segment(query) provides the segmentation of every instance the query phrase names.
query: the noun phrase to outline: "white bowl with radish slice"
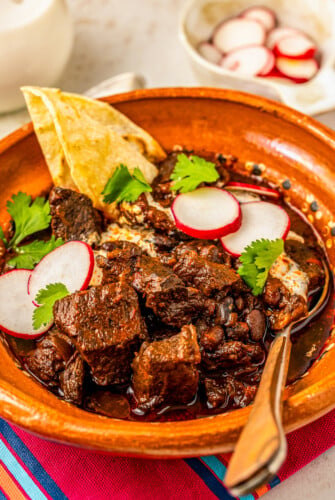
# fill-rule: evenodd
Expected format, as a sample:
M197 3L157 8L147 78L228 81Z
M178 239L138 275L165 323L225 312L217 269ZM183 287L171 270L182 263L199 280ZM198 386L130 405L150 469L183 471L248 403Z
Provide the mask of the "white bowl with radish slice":
M315 114L335 108L335 72L333 68L335 61L335 0L294 0L265 0L258 3L250 0L240 0L236 3L229 0L188 0L181 14L179 28L180 39L190 59L196 78L201 85L236 89L254 93L278 100L307 114ZM268 69L263 65L264 51L253 51L257 56L257 61L248 62L248 52L241 53L224 60L234 50L241 50L256 45L272 50L276 44L277 55L290 53L290 58L304 58L305 64L292 64L280 61L278 71ZM315 51L315 46L322 56L320 62L310 57ZM207 44L202 53L198 51L199 44L205 40ZM266 43L261 42L264 30L266 34ZM217 49L222 55L222 60L218 58ZM233 69L240 67L241 74ZM284 36L290 39L283 42ZM255 26L255 21L261 28Z
M5 332L15 337L22 338L38 338L50 328L54 320L52 320L47 324L36 330L33 326L33 313L36 308L31 299L28 293L28 282L33 272L29 270L20 269L10 271L0 276L0 329Z
M205 239L216 239L239 229L241 222L241 209L237 200L232 194L225 190L214 187L203 187L191 192L178 195L175 199L171 208L177 228L189 235L196 238Z
M70 241L52 251L42 259L31 273L28 282L28 291L31 301L35 302L35 298L39 291L48 285L54 283L61 283L65 285L69 293L85 289L89 283L93 272L94 264L94 254L92 248L87 244L81 241Z
M254 241L262 238L272 240L280 238L285 239L290 229L290 220L288 215L284 209L277 205L267 202L262 201L258 202L245 203L241 205L242 217L242 223L238 231L221 238L222 245L225 251L238 258L243 253L244 249Z

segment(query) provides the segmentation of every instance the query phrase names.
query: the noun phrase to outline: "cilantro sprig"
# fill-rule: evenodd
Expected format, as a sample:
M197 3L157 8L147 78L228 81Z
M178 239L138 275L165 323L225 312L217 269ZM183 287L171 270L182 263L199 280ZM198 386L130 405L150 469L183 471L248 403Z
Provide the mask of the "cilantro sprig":
M18 194L12 196L12 199L7 202L7 210L13 219L15 232L10 241L6 239L3 229L0 226L0 238L3 242L6 248L16 254L8 262L9 265L19 268L31 269L48 253L65 242L60 238L56 239L53 235L49 241L36 240L26 245L19 245L25 238L35 233L48 228L51 220L49 201L42 197L37 197L32 203L32 197L20 191Z
M264 239L256 240L246 247L239 259L242 265L237 272L243 279L248 286L252 289L252 293L256 296L262 293L270 268L274 262L284 250L284 242L281 238L274 240Z
M216 169L215 164L195 155L188 157L183 153L177 156L177 162L170 177L173 182L171 190L183 193L189 192L195 190L202 182L212 183L219 179L219 174Z
M53 316L53 307L56 301L61 299L70 294L66 286L62 283L54 283L48 285L37 293L35 300L40 306L34 309L33 316L33 325L34 329L38 330L42 326L47 325L51 320Z
M132 202L136 201L141 194L145 192L151 192L152 188L146 181L141 171L138 167L135 168L132 174L131 174L126 166L121 163L116 169L111 178L107 182L102 193L104 196L103 202L108 203L117 202L119 203L123 201Z
M10 248L15 247L28 236L48 228L51 220L50 209L49 202L42 197L38 197L32 202L31 196L19 191L19 193L12 196L12 200L7 202L7 210L14 222L15 226L15 232L13 237L9 243Z

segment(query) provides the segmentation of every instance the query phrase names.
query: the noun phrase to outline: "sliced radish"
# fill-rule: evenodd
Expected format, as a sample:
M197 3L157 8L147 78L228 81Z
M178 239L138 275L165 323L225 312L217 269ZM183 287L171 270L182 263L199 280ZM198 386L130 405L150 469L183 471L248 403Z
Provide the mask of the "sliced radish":
M82 241L70 241L52 251L42 259L31 274L28 284L28 293L33 301L40 290L53 283L63 283L67 288L70 293L84 289L88 286L92 275L94 264L94 255L90 246Z
M0 329L13 336L21 338L35 338L39 337L49 329L53 322L53 320L47 325L42 327L37 330L33 329L33 313L36 308L28 294L28 280L33 272L23 269L8 271L0 277Z
M266 44L271 50L275 46L278 41L285 37L293 35L303 35L305 34L300 31L292 28L284 27L278 27L269 32L268 35L266 42Z
M225 190L214 187L204 187L191 192L178 195L175 199L172 205L172 212L175 219L176 225L180 230L189 235L196 238L207 239L215 239L228 234L233 231L237 231L241 224L241 211L239 203L234 196Z
M252 202L261 201L261 200L260 196L255 193L242 190L239 190L231 189L225 185L225 189L232 193L239 203L248 203Z
M276 14L270 9L266 7L262 6L258 7L250 7L245 10L241 13L241 17L251 19L257 21L262 24L267 31L271 30L276 27L277 21Z
M274 54L278 57L284 57L296 59L307 59L311 58L315 55L317 48L313 41L305 35L297 34L294 35L286 36L277 41L273 48Z
M222 22L215 30L213 36L213 43L220 52L224 53L228 53L239 48L252 45L261 45L265 42L266 32L263 26L259 22L244 18L235 18Z
M201 56L208 61L214 64L218 64L220 61L222 57L222 53L212 44L208 42L201 42L198 46L198 51Z
M276 190L269 188L257 185L247 184L249 183L237 182L233 182L233 181L226 184L225 188L233 192L242 190L247 192L256 193L259 195L262 195L270 197L276 199L280 198L280 193Z
M254 241L263 238L273 240L279 238L285 239L290 229L290 219L284 209L279 206L272 203L260 201L260 202L245 203L241 205L242 217L242 224L239 230L222 238L221 241L223 248L232 255L237 257L241 255L245 248Z
M284 58L285 57L280 57L276 59L276 63L277 69L281 75L288 78L293 81L297 83L303 83L309 81L317 72L319 68L317 61L314 59L308 59L304 60Z
M227 70L240 73L244 75L251 76L264 75L270 72L273 68L275 64L275 58L271 51L265 47L261 46L252 46L238 49L231 52L221 60L220 66Z

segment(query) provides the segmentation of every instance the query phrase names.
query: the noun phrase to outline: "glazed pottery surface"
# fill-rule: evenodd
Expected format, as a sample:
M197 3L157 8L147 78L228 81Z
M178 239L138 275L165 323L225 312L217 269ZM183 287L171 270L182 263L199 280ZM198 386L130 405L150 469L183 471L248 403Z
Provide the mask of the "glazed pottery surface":
M279 185L289 180L291 187L285 191L285 198L300 209L315 226L322 238L333 270L335 265L335 225L335 134L312 119L277 103L259 97L232 91L204 88L141 90L115 96L105 99L153 135L167 151L178 145L191 149L235 155L243 162L258 163L261 167L263 177ZM188 421L153 423L135 422L112 419L86 412L60 400L20 368L8 349L5 339L0 342L0 416L31 432L50 439L110 453L154 457L175 457L203 455L232 450L251 408L246 408L219 415ZM47 193L51 185L51 179L31 124L27 124L0 142L0 182L2 187L0 202L0 221L3 225L8 219L5 206L12 194L22 190L34 196ZM302 426L335 408L335 334L328 339L322 355L302 378L285 389L284 422L287 432Z

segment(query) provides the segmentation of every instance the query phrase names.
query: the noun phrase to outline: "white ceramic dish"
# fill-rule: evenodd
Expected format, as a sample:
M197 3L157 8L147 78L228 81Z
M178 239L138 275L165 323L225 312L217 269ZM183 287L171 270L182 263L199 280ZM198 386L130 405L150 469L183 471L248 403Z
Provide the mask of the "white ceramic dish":
M278 100L307 114L315 114L327 111L335 107L335 73L334 69L335 55L335 0L259 0L194 0L189 0L180 16L179 32L182 43L190 59L196 77L201 85L230 88L258 94ZM316 42L322 54L321 66L316 76L310 81L304 84L284 83L278 79L272 78L250 77L239 75L208 62L200 56L196 49L199 42L208 39L211 35L215 26L222 20L238 14L243 10L253 5L266 5L275 11L281 24L290 27L300 29L311 35Z
M0 89L0 113L9 112L24 106L24 101L20 86L27 85L52 86L56 84L65 67L71 53L73 33L71 17L65 0L1 0L0 17L0 66L1 70Z

